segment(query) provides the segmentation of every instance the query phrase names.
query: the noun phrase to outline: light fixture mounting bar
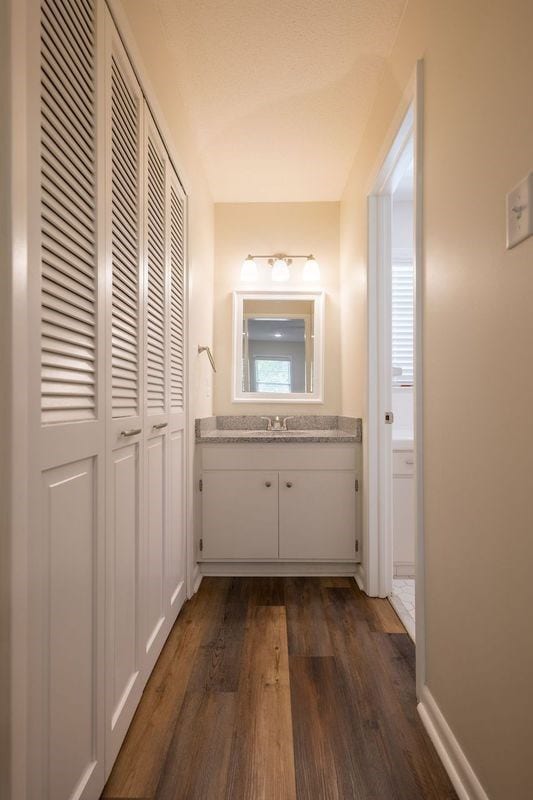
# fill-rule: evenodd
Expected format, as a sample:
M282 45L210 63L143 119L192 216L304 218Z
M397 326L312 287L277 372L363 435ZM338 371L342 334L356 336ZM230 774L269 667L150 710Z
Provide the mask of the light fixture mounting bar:
M299 258L303 258L308 259L313 257L309 254L302 255L298 255L279 253L275 253L266 255L255 254L251 254L247 257L253 259L258 258L262 258L267 259L271 258L278 259L283 259L292 258L290 259Z

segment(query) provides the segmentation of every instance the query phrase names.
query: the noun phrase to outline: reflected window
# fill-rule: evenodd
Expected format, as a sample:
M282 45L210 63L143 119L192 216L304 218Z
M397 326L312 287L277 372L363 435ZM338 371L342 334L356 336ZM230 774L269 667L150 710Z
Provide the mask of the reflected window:
M291 375L291 360L286 358L276 357L254 357L254 370L255 386L254 391L261 392L288 393L292 392Z

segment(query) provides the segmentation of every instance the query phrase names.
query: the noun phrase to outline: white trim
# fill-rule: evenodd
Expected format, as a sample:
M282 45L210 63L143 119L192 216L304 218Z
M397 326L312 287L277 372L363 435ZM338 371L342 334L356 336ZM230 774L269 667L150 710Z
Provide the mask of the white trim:
M200 568L200 564L196 563L193 570L192 575L192 593L188 596L190 597L195 594L198 590L201 584L203 577Z
M426 639L425 616L425 559L424 500L424 455L423 432L424 428L423 379L423 313L424 307L423 286L424 264L423 215L424 126L424 61L418 60L416 68L414 99L414 211L415 223L414 227L415 245L414 257L415 275L415 335L414 339L415 353L414 376L414 404L415 428L414 432L415 472L414 476L416 505L415 518L415 581L416 603L416 680L417 696L420 696L426 681Z
M360 564L356 564L354 579L358 586L361 591L365 591L365 574L363 566L359 563Z
M238 403L255 404L259 403L292 404L324 404L324 359L325 345L324 326L325 292L321 290L311 291L287 290L282 292L275 290L254 291L246 290L235 290L233 294L232 388L232 403ZM285 300L295 300L312 301L314 305L314 363L315 377L314 384L315 390L311 393L292 393L283 395L268 393L246 393L242 391L242 357L241 353L242 343L242 324L244 304L244 300L262 300L266 298Z
M396 614L399 618L413 642L415 642L415 621L404 605L399 597L393 593L387 598Z
M389 493L380 491L380 475L388 475L387 456L392 447L382 447L382 436L390 438L390 427L382 424L383 404L391 377L379 372L383 346L379 340L385 338L379 326L378 305L383 299L383 285L378 278L385 250L390 246L390 236L385 228L390 221L387 203L408 139L413 136L414 162L414 201L415 231L414 252L415 274L415 377L414 382L415 424L414 447L415 451L416 541L416 654L417 692L419 697L425 682L425 612L423 506L423 394L423 352L422 348L423 298L423 236L422 213L423 163L423 62L418 60L415 72L406 90L380 152L378 164L368 184L369 205L368 210L368 354L367 429L364 477L363 567L366 575L366 591L371 596L389 596L392 581L391 532L387 523L390 511ZM382 234L385 238L385 247L379 245Z
M27 693L28 635L28 596L29 574L28 555L30 434L28 430L28 298L27 293L28 271L28 140L28 103L27 88L28 16L31 10L25 0L8 0L0 13L1 84L5 107L0 142L0 208L0 261L3 266L0 282L0 382L5 388L0 399L0 420L2 424L4 456L0 465L0 584L2 588L2 609L0 615L0 636L2 655L0 666L0 796L24 799L27 795L28 698Z
M340 576L353 577L356 566L355 562L294 562L266 561L262 562L232 561L209 562L205 561L199 564L202 575L217 576L305 576L313 577L328 576Z
M426 730L460 799L461 800L490 800L487 795L455 736L427 686L424 685L421 692L420 699L417 709Z

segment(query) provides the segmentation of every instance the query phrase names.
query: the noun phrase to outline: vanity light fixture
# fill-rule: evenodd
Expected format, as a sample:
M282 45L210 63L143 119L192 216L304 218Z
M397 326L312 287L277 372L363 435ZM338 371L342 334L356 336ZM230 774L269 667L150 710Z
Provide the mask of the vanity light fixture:
M244 261L242 265L241 272L241 281L248 282L256 280L258 275L257 265L253 257L249 255Z
M319 265L313 255L289 255L281 253L267 255L253 255L249 254L242 264L241 273L241 280L244 282L251 282L257 280L258 274L256 259L266 259L269 265L272 269L271 277L273 282L287 282L290 278L290 272L289 267L292 265L293 259L306 259L302 275L303 281L308 282L318 282L320 279L320 270Z
M304 267L303 272L303 280L307 282L318 282L320 279L320 271L318 263L311 255L307 260Z
M273 282L287 282L290 278L290 273L289 269L288 264L290 260L280 257L276 257L272 266L272 272L271 276ZM271 261L269 258L269 265Z

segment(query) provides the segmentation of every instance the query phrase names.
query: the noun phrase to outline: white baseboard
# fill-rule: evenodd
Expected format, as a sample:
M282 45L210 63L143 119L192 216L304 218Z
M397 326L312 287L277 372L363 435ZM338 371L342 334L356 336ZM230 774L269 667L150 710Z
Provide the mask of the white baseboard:
M365 572L362 564L358 563L356 566L354 578L360 590L364 592L365 590Z
M460 800L490 800L483 788L427 686L424 685L418 707L418 711L425 728L433 743Z
M196 563L193 572L192 580L193 590L193 596L197 592L202 581L203 576L198 563Z
M203 575L218 576L318 576L354 576L356 566L355 562L260 562L227 561L223 562L201 562L200 568Z
M416 636L416 628L415 621L403 604L400 598L393 594L390 594L388 598L391 605L404 626L412 641L415 642Z

